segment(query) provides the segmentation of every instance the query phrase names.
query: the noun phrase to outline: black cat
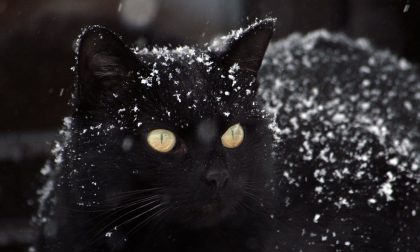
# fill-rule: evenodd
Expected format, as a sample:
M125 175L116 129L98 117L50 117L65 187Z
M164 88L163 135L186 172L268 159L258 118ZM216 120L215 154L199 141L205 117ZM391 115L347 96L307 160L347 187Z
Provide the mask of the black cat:
M77 77L72 116L66 119L61 141L54 147L55 160L41 171L49 177L42 189L37 219L40 232L38 243L31 249L41 251L284 251L420 251L420 220L417 215L420 202L418 167L420 162L419 129L420 82L414 66L387 53L374 51L365 40L353 41L341 35L332 35L324 31L314 32L304 37L296 35L272 44L263 58L273 31L274 19L265 19L217 40L206 48L180 47L176 48L128 49L115 34L101 27L89 27L80 36L77 54Z

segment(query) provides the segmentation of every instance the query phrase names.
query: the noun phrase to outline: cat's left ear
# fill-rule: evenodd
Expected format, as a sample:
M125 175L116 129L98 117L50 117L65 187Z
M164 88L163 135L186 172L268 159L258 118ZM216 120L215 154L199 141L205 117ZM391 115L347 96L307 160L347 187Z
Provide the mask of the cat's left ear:
M271 18L268 18L255 23L243 31L238 31L234 33L227 46L220 56L221 62L228 70L234 63L238 64L241 70L244 70L256 76L260 67L266 50L273 33L275 23L275 19Z
M104 104L114 91L120 89L124 79L129 78L135 70L134 67L138 66L138 60L133 52L121 40L118 36L104 27L96 26L86 27L79 39L79 44L77 50L77 62L76 69L78 78L77 83L77 95L79 103L78 105L80 109L92 110Z

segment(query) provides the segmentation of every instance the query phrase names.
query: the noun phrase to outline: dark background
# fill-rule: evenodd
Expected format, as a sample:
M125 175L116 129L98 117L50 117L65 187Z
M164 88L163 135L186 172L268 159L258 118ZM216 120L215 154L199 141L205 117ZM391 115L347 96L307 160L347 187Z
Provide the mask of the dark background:
M70 69L74 65L73 42L83 26L91 24L103 24L124 36L126 42L136 42L143 45L190 44L202 44L214 37L249 23L257 17L273 16L278 18L275 38L282 38L293 32L305 32L320 28L344 32L352 37L368 37L376 47L389 50L416 63L420 63L420 0L219 0L36 0L0 0L0 251L25 251L25 247L33 238L33 231L28 223L35 199L37 180L40 175L39 171L48 156L50 145L60 127L63 116L67 115L69 110L67 103L70 95L74 75Z

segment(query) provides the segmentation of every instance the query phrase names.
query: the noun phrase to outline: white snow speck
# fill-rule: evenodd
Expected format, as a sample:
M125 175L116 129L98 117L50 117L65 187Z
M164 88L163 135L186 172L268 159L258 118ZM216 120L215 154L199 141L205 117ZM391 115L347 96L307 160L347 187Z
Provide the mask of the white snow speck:
M319 223L318 222L321 216L320 214L315 214L314 219L313 217L313 222L315 223Z
M387 201L391 201L395 199L392 196L393 192L393 188L392 184L396 179L392 172L388 171L387 174L388 178L386 182L383 183L378 191L379 195L380 195L386 198Z
M176 94L172 95L175 96L178 102L181 103L182 102L180 96L182 95L180 94Z

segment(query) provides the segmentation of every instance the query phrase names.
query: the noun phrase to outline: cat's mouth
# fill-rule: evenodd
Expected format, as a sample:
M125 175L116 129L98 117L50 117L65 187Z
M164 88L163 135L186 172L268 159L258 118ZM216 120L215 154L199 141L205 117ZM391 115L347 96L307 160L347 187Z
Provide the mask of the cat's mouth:
M190 210L188 214L192 217L192 226L196 228L201 227L208 227L216 225L224 220L228 216L233 213L233 209L234 210L237 203L236 200L224 200L219 196L213 198L199 207Z
M223 210L225 207L223 203L222 204L219 200L214 202L206 204L205 205L201 207L201 213L205 215L210 215L219 213L223 212Z

